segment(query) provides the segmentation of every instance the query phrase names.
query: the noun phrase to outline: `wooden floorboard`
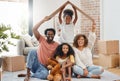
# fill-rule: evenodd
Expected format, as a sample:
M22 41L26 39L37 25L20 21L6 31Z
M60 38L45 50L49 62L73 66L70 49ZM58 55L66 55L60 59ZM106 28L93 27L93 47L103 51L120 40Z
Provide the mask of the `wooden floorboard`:
M111 69L106 69L109 71L120 76L120 68L109 68Z

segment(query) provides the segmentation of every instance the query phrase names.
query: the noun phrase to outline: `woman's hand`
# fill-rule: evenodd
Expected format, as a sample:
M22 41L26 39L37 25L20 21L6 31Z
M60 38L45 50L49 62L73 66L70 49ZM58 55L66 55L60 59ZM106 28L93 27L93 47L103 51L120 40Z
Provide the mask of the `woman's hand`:
M88 74L88 70L86 69L84 69L84 75L82 76L87 76Z
M92 32L95 32L96 28L96 24L94 20L92 26Z

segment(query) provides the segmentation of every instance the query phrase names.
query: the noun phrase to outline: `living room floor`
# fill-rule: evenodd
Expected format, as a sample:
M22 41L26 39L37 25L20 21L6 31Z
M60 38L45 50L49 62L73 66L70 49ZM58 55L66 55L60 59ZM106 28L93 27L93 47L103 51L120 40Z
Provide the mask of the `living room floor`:
M104 73L103 74L101 79L97 79L83 78L78 79L76 78L72 78L72 81L120 81L120 68L118 67L116 68L106 68ZM23 81L24 79L24 77L22 78L17 77L18 74L22 73L26 73L26 70L21 70L23 71L11 72L4 71L2 75L2 80L0 81ZM33 78L29 81L44 81L39 79ZM94 64L96 64L97 66L98 62L98 59L94 58L96 59L93 59ZM43 80L46 81L48 80ZM107 75L109 76L106 76Z
M107 69L108 71L120 76L120 67L116 68L113 68Z
M106 71L101 75L101 79L85 78L81 78L77 79L78 78L72 78L72 81L120 81L120 75L119 76L112 73L111 72L113 71L109 72L108 70L104 70ZM2 80L0 81L23 81L24 79L24 77L17 77L18 74L22 73L26 73L26 70L21 70L23 71L12 72L4 71L2 76ZM30 81L49 81L47 80L42 80L35 78L31 78ZM118 74L119 72L120 74L120 69L119 70L115 68L110 70L114 70L114 72L117 71L115 72L119 71ZM116 73L116 74L117 74L117 73Z
M113 68L105 68L106 70L115 74L120 76L120 64L119 67ZM93 62L95 65L99 65L98 60L97 58L93 58Z

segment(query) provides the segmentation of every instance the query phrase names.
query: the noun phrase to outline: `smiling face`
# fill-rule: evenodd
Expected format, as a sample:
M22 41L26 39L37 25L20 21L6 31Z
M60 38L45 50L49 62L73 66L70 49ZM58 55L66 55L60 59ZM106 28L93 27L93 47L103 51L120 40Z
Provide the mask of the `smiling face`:
M82 37L79 37L79 39L77 41L79 47L84 47L85 43L85 41L84 37L80 36Z
M52 42L54 38L54 32L52 31L47 31L46 38L47 36L47 41L50 42Z
M63 53L67 55L67 54L69 50L69 49L68 45L63 45L62 48Z
M74 39L73 46L77 47L75 48L83 47L87 47L88 45L88 41L87 37L83 34L80 34L76 35Z

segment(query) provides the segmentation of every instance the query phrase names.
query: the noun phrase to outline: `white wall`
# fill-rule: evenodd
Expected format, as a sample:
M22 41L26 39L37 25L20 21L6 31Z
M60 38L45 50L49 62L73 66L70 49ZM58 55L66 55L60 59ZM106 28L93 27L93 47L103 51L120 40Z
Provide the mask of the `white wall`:
M120 0L102 0L103 5L102 10L102 14L103 20L102 18L103 22L102 26L101 27L102 29L101 33L102 31L102 38L106 40L115 40L113 39L118 40L120 40Z
M101 39L109 40L110 38L110 40L115 39L119 39L120 41L120 32L119 34L120 28L120 8L119 10L120 6L120 0L101 0L101 15L102 13L101 20L101 28L100 26L101 32L101 37L102 35ZM35 24L46 16L50 15L51 13L57 9L68 0L37 0L33 0L33 25L35 25ZM53 20L51 20L42 25L41 29L42 33L46 27L53 27ZM69 0L70 1L74 4L80 8L80 0ZM76 24L77 28L80 24L78 19L77 26Z
M49 16L52 12L56 10L67 1L69 1L67 0L33 0L33 25L34 25L46 16ZM53 19L49 20L51 21L48 21L41 26L40 31L41 32L43 33L45 31L43 30L49 27L53 27ZM80 5L80 0L69 0L71 2L77 6L78 8ZM77 27L81 26L79 24L81 23L77 23L76 26ZM70 8L71 6L68 5L66 8Z

